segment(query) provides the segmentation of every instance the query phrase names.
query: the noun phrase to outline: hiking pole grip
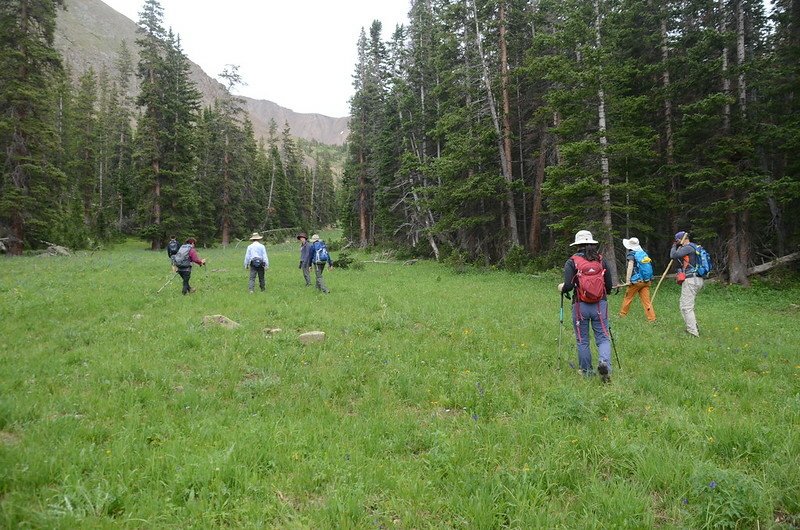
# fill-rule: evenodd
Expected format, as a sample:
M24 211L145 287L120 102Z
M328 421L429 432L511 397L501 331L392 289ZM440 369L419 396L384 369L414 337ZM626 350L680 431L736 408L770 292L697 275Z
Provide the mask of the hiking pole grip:
M651 298L651 306L653 305L660 286L664 279L668 273L674 262L674 261L671 257L669 262L657 285ZM684 244L687 234L684 234L680 241L681 246Z

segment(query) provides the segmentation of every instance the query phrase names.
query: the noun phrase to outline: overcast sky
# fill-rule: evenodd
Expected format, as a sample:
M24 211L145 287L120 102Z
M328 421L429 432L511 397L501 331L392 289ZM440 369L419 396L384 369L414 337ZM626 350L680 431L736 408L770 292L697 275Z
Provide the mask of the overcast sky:
M382 21L384 41L389 38L397 24L406 24L410 0L159 0L164 12L164 25L180 35L184 52L210 76L216 77L228 63L238 65L240 74L247 85L239 88L238 93L252 98L269 100L297 112L322 114L334 117L349 115L348 101L353 92L352 80L356 59L356 44L362 26L367 32L374 19ZM136 22L143 0L102 0L107 4Z

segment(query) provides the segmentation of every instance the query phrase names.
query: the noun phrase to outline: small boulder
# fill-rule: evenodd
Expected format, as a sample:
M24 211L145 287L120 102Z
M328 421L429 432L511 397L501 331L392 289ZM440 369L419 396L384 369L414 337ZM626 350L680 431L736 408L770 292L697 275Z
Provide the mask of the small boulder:
M57 245L49 245L43 253L38 255L41 257L61 257L70 256L71 254L69 249L65 247Z
M241 326L236 322L231 320L223 315L210 315L203 318L203 325L207 327L214 325L219 325L228 329L235 329Z
M303 344L307 344L319 342L324 342L325 338L325 332L319 331L313 331L301 334L298 338Z
M265 328L263 331L266 336L270 337L282 331L282 329L280 328Z

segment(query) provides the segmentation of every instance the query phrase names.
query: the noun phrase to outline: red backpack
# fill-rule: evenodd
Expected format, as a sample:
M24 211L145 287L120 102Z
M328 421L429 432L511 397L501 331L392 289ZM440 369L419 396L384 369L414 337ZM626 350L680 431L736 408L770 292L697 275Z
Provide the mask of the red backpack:
M581 301L588 303L596 303L603 299L606 294L604 274L605 276L605 269L602 263L602 256L598 255L597 261L590 261L579 255L574 255L572 258L576 268L576 277L578 281L577 290L578 296Z

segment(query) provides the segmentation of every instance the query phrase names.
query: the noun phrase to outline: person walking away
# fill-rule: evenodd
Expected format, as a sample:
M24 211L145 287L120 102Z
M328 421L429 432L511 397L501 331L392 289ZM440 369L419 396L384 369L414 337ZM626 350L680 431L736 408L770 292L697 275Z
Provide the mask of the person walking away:
M185 243L181 246L172 258L177 273L181 276L183 281L182 294L184 295L195 292L195 289L190 286L190 281L192 268L192 264L195 263L201 266L205 265L206 260L199 257L195 248L196 240L193 238L188 238Z
M309 260L310 246L307 240L307 233L302 232L296 237L300 242L300 260L299 267L302 271L306 287L310 287L311 283Z
M694 309L696 297L704 285L703 277L698 273L697 252L697 245L691 242L688 233L684 231L680 231L675 234L675 240L670 252L670 258L676 260L678 268L677 279L681 287L681 293L679 305L685 324L686 333L699 338L699 331Z
M309 267L313 264L314 268L317 289L326 294L330 292L323 279L323 274L326 263L332 270L333 264L325 244L316 233L311 236L311 243L309 251L309 256L306 262Z
M638 238L633 237L629 239L623 239L623 245L627 250L627 270L625 283L627 287L619 313L619 317L625 317L634 298L638 293L648 321L652 323L656 321L656 316L650 298L650 287L652 282L653 270L651 259L640 244Z
M179 251L180 245L177 241L175 236L171 236L171 238L166 247L167 254L170 259Z
M260 291L265 292L265 270L269 268L269 262L265 246L260 241L264 238L256 232L251 235L250 239L252 242L247 248L244 260L244 265L245 269L249 269L249 293L253 294L255 285L255 278L258 276Z
M574 290L575 294L572 298L572 309L573 325L576 336L578 358L580 371L586 376L593 375L592 356L589 340L589 329L591 325L598 352L598 371L603 382L610 382L610 376L612 371L610 331L608 317L607 293L612 289L612 279L606 261L597 251L597 243L589 230L581 230L576 233L574 242L569 245L577 247L575 253L566 262L564 268L564 282L559 285L559 291L569 298L569 293Z

